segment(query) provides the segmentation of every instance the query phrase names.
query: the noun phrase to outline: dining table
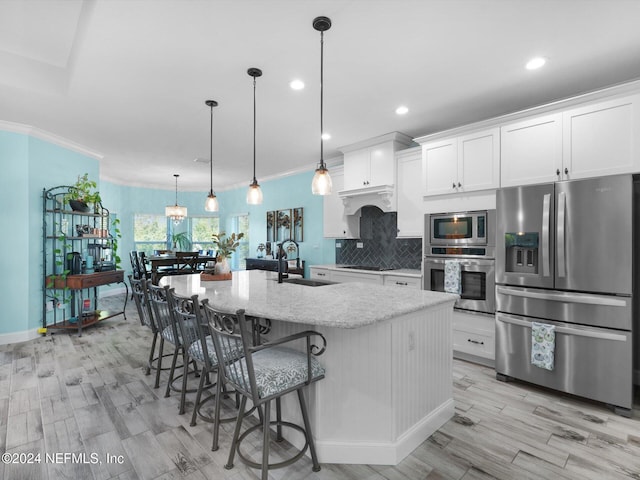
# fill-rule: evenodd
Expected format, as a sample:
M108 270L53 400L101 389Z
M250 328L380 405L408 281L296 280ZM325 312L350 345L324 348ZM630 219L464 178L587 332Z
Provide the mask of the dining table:
M161 254L147 257L147 260L151 268L151 279L153 284L156 285L163 276L170 275L193 274L203 271L208 262L215 262L216 257L212 255L198 255L197 268L195 272L192 268L180 269L178 257L175 253L169 254Z

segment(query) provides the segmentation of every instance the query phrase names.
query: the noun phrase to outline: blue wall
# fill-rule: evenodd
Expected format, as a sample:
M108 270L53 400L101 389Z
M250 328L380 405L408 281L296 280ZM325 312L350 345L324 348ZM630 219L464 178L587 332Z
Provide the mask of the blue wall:
M3 173L0 179L0 204L5 206L0 213L1 228L4 235L0 235L1 266L4 273L0 279L0 290L6 300L0 320L0 334L24 332L38 328L42 321L42 191L56 186L73 184L79 174L88 173L91 179L99 179L99 160L26 134L0 131L0 163ZM259 206L248 206L245 201L246 187L217 192L220 204L220 224L227 232L231 232L230 222L233 215L248 212L250 216L250 253L255 254L258 244L266 240L266 211L299 207L304 208L304 240L300 246L300 255L307 265L335 263L335 242L322 237L323 198L311 194L311 182L313 171L303 173L263 182L264 203ZM130 268L127 252L133 249L133 213L164 213L164 207L175 202L174 191L123 186L107 182L98 182L103 204L120 218L122 236L119 247L123 268L129 273ZM188 207L190 215L199 216L209 214L203 210L206 192L179 192L179 203Z

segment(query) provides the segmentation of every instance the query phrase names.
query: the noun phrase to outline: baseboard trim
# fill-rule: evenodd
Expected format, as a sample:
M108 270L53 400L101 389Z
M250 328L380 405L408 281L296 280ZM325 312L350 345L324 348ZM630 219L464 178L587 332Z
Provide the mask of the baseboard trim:
M39 337L40 335L37 328L33 329L19 332L13 332L4 334L0 334L0 345L4 345L29 341Z
M447 422L454 414L454 402L452 398L442 404L410 429L403 433L395 442L381 443L372 443L316 441L316 446L319 461L323 463L385 465L396 465L420 445Z

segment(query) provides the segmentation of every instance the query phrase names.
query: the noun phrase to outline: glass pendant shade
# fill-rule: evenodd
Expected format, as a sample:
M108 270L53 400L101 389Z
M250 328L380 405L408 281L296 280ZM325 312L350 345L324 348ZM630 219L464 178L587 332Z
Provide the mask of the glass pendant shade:
M327 168L323 164L316 169L312 182L312 194L317 195L330 195L332 190L332 181Z
M259 184L255 181L251 183L247 192L246 200L247 204L254 205L258 205L262 203L263 199L263 194Z
M205 211L212 212L217 212L219 209L219 207L218 201L217 197L211 190L205 202Z

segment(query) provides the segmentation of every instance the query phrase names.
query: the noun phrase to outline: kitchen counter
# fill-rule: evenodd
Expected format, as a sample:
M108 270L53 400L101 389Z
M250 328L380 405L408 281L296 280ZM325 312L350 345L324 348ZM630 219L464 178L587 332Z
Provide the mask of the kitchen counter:
M358 328L424 309L454 302L458 296L434 291L396 289L390 294L389 287L359 283L341 283L314 287L289 283L277 284L277 273L258 270L233 272L233 279L229 281L201 281L199 275L166 276L161 279L160 284L173 286L177 294L189 296L196 293L203 298L209 298L210 302L220 308L232 311L244 309L247 315L320 326L343 328Z
M325 379L310 385L307 393L309 414L320 463L378 464L396 465L453 416L452 379L452 315L456 295L355 282L314 287L287 283L278 284L276 273L254 270L235 272L231 281L201 281L197 275L164 277L160 283L171 285L181 295L197 294L222 309L245 308L247 315L270 318L273 330L265 337L272 339L310 329L317 331L327 339L326 351L318 359L326 369ZM284 396L282 403L283 415L287 421L301 422L296 396ZM300 447L304 440L298 433L286 431L287 440ZM305 348L301 340L294 348Z

